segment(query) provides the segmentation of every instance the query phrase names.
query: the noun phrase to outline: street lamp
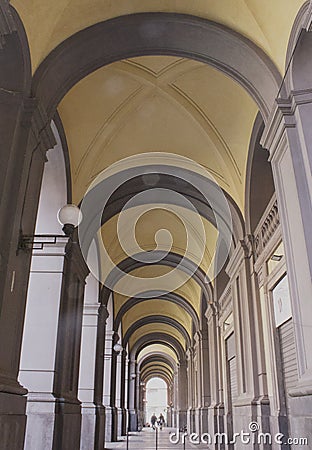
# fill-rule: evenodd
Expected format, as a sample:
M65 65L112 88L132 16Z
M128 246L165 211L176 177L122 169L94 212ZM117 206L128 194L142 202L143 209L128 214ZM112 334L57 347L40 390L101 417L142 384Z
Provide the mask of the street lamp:
M52 245L57 244L57 242L63 238L72 236L75 229L81 222L83 217L81 212L77 205L71 204L67 204L60 209L57 214L57 218L59 222L63 227L62 229L64 233L63 235L51 234L25 235L21 233L20 234L18 246L18 250L30 250L34 249L41 250L47 245L51 246Z
M113 350L118 354L123 350L123 348L121 344L117 343L113 346Z

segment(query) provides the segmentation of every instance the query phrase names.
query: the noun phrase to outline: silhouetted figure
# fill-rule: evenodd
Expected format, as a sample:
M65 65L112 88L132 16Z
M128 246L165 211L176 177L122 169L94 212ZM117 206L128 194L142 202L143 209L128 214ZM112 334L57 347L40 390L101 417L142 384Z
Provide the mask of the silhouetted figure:
M151 424L153 429L155 430L155 426L157 419L156 415L154 414L156 413L154 413L151 418Z
M163 415L162 416L162 412L159 417L158 422L160 429L161 431L162 429L162 428L165 423L165 419Z

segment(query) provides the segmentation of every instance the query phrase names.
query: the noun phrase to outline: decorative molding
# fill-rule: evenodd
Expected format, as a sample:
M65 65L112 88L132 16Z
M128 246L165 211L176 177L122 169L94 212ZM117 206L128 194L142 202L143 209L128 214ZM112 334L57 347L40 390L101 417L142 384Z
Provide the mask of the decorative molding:
M46 112L42 106L36 98L26 98L22 101L21 120L21 125L26 129L30 128L31 132L32 140L33 150L37 150L41 151L43 156L46 161L46 152L57 144L56 139L52 130L51 126L51 122L48 118Z
M275 233L280 224L280 221L276 196L274 194L265 211L255 231L254 240L254 246L255 258L257 259L261 254Z
M287 67L293 54L294 49L301 34L302 30L311 31L312 15L312 4L311 0L308 0L303 4L299 10L294 22L291 32L289 40L288 45L286 56L286 67Z
M232 303L232 286L230 282L221 297L219 301L219 317L222 318L221 322L229 315L233 308Z
M245 246L244 241L239 241L236 246L233 252L226 268L226 272L229 276L231 278L235 277L236 274L239 270L241 264L246 255L245 254Z
M275 157L275 153L278 149L284 133L287 129L296 128L297 124L295 113L298 106L312 103L312 89L304 89L300 90L292 91L288 98L280 98L276 99L276 105L265 128L260 142L262 146L270 152L270 162Z
M57 143L53 132L51 126L51 122L48 118L46 112L39 101L37 107L34 111L32 118L32 131L38 143L38 147L43 154L44 154L50 149L54 147Z

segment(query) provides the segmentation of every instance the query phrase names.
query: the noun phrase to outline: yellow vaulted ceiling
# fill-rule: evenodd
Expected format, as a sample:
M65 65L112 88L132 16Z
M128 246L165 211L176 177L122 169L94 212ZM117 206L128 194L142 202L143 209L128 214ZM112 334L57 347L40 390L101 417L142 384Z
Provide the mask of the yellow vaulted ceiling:
M148 56L114 63L95 72L78 83L65 97L58 108L65 129L70 155L73 185L73 200L78 203L83 197L94 178L103 170L123 158L147 152L162 152L178 154L191 159L205 167L220 186L230 193L243 211L244 199L244 188L247 153L252 126L257 112L257 106L245 91L231 79L205 64L191 60L161 56Z
M116 284L114 297L116 314L122 305L126 302L129 297L135 296L145 291L152 290L151 285L154 289L165 290L179 294L190 302L190 303L198 313L200 309L201 289L194 279L187 274L176 268L158 265L143 266L142 268L131 271L129 274L136 278L130 279L125 276L121 281ZM122 295L121 292L127 292L127 295Z
M146 318L152 316L162 315L167 316L173 319L182 325L188 333L191 338L192 331L192 320L188 313L181 307L177 305L167 301L164 308L164 301L156 299L151 299L150 301L141 303L135 306L125 313L122 320L123 327L122 328L124 333L128 332L127 331L133 324L141 319Z
M212 264L218 232L208 221L191 210L176 205L156 204L148 204L125 210L108 221L102 228L102 239L109 258L114 264L118 264L128 257L144 251L155 250L170 251L186 257L192 261L206 273L213 273ZM110 267L105 258L103 258L102 265L105 278Z
M305 0L198 0L194 1L186 0L151 0L144 2L137 0L121 0L117 1L107 0L54 0L53 2L45 0L12 0L12 5L16 8L25 24L30 43L32 57L33 71L37 68L41 61L59 44L73 34L98 22L122 15L141 12L169 12L189 14L212 20L225 25L231 28L252 40L270 56L282 73L284 72L285 56L291 26L298 10Z
M146 356L152 353L157 354L164 354L170 357L176 362L178 362L177 356L175 352L169 347L162 344L151 344L139 352L137 360L139 362Z
M184 349L186 348L186 344L185 339L181 333L175 328L165 323L156 323L152 324L148 324L141 327L134 332L131 337L129 341L130 351L134 344L141 338L148 334L153 333L164 333L176 338Z

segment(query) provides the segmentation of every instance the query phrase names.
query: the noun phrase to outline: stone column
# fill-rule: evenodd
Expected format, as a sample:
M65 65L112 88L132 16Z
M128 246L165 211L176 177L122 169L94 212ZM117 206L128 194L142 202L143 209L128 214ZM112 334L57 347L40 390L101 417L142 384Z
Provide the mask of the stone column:
M121 382L118 378L120 374L120 370L118 370L117 372L117 364L119 369L120 369L120 366L118 363L118 353L114 349L114 345L118 342L119 338L118 334L114 332L112 336L111 351L111 372L110 395L110 405L112 421L111 430L111 441L116 443L118 436L118 424L117 395L117 391Z
M174 382L172 379L170 383L168 386L168 392L167 396L168 396L167 416L167 426L171 428L172 427L174 426L173 413L174 392Z
M135 396L135 407L137 411L137 416L138 430L141 430L141 402L140 404L141 396L141 390L140 381L141 377L140 376L140 372L138 364L136 366L136 377Z
M126 399L126 392L127 376L126 372L127 362L127 354L126 350L123 350L121 354L121 376L120 397L121 421L121 435L126 435L127 431L127 420Z
M87 266L81 253L79 245L76 241L76 235L66 244L66 250L64 266L59 318L55 367L55 372L53 391L56 398L56 413L53 444L53 450L77 450L80 446L81 414L80 402L77 397L78 395L78 384L80 360L81 339L85 281L89 271Z
M303 32L300 43L296 51L296 59L300 61L301 73L297 72L303 84L302 89L292 90L288 99L277 99L277 106L271 121L268 125L262 138L262 145L269 150L273 173L280 215L291 298L294 330L296 342L299 377L298 385L290 393L292 397L291 406L293 413L291 420L291 427L295 433L299 431L300 435L308 436L312 427L312 419L308 418L310 406L312 399L312 354L311 350L312 328L311 300L312 296L312 245L311 234L312 212L312 179L311 175L312 133L311 121L312 105L311 80L308 52L304 51L304 44L308 43L311 50L311 33ZM307 64L309 72L305 74L304 69Z
M95 450L103 450L105 443L105 408L103 404L104 395L104 372L105 350L106 323L108 316L108 312L105 305L101 304L98 310L97 338L96 349L95 371L94 384L94 402L96 406L96 416L95 439Z
M238 243L233 253L226 269L227 272L230 277L231 291L233 304L237 373L238 397L233 406L234 432L238 432L243 429L247 429L250 422L257 419L257 412L255 408L255 399L258 398L258 363L256 341L255 312L255 301L251 287L251 282L250 263L251 253L245 241Z
M138 425L137 411L136 404L136 368L137 364L135 360L131 359L130 358L129 365L128 375L129 377L129 388L128 399L129 421L129 431L137 431Z
M1 344L0 349L0 425L1 445L4 450L18 450L23 449L26 420L25 412L26 408L26 396L27 390L21 386L17 380L20 366L20 357L27 292L31 259L31 251L17 251L21 233L33 235L34 231L44 165L46 160L45 154L48 148L52 148L56 142L44 112L39 109L35 99L25 99L21 93L17 94L13 88L11 92L0 91L1 141L1 152L3 156L0 166L0 190L1 194L0 211L0 337ZM5 57L2 61L5 68Z
M86 286L85 299L83 311L82 333L81 348L81 354L79 380L79 399L82 403L82 407L81 411L82 415L81 437L80 450L90 450L94 448L95 444L96 418L96 413L97 409L94 400L94 390L96 351L97 336L98 316L98 281L89 274Z
M107 441L111 443L112 437L113 416L111 404L112 382L112 357L113 337L115 332L111 330L106 330L105 339L105 347L104 368L103 391L103 403L105 407L105 436Z
M190 433L195 432L194 428L195 426L195 407L194 409L196 394L197 396L197 388L196 383L197 381L195 377L194 357L194 353L193 349L188 349L187 354L187 385L188 399L187 418L188 416L187 422L187 426Z
M210 390L211 398L208 410L208 429L211 434L217 433L221 429L223 433L223 425L224 409L222 400L223 396L222 385L222 370L220 366L220 349L218 335L219 328L218 325L218 318L217 307L214 305L210 305L206 313L209 345L209 369L211 392ZM219 426L221 422L222 427Z
M116 356L116 401L115 406L116 404L117 420L117 428L116 426L117 433L117 437L122 435L122 413L123 415L121 402L122 380L122 352L119 352Z
M207 322L204 316L203 321L205 323L202 332L197 333L196 338L198 341L198 374L199 396L199 404L200 426L200 433L204 433L208 431L208 408L210 404L211 400L210 385L211 382L210 377L209 356L208 341L208 337Z
M296 339L299 375L299 382L297 387L293 392L294 398L301 399L294 402L298 405L306 403L312 396L312 353L310 347L312 336L312 320L311 309L312 287L312 245L311 234L312 212L312 193L311 170L312 163L311 124L312 100L311 88L291 92L288 99L278 99L276 108L262 138L262 145L269 150L273 173L286 256L287 271L292 303L293 322ZM311 81L310 73L304 77L304 71L301 78L311 86ZM311 39L311 33L304 33L303 39ZM297 409L299 416L301 407ZM302 59L302 66L304 66L304 59ZM300 46L296 49L300 52Z
M189 393L187 365L187 360L179 360L178 373L178 413L179 417L178 421L179 425L179 428L185 427L187 424L187 419L188 403Z
M179 428L179 409L178 411L179 405L179 376L178 365L174 373L174 377L173 396L173 425L175 428Z
M65 248L68 238L58 238L57 244L46 246L41 250L34 250L32 259L26 313L19 380L28 388L27 411L27 423L25 445L25 450L30 450L37 448L52 449L55 417L55 398L53 394L53 384L55 373L55 361L60 303L65 253Z

